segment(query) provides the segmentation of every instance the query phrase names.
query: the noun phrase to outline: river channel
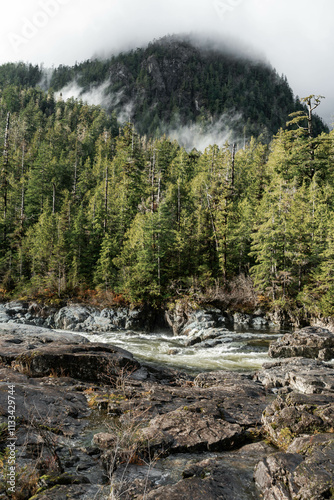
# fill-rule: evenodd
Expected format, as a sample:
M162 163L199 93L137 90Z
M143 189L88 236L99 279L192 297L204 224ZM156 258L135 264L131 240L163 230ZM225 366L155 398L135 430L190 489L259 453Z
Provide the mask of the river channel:
M170 332L144 333L129 331L115 331L98 334L81 334L91 341L111 344L128 350L140 361L159 366L166 365L172 368L186 371L194 374L205 371L225 370L236 371L248 371L260 369L265 362L269 361L268 352L268 347L270 343L283 335L286 331L275 327L254 329L242 327L236 327L230 330L218 345L210 346L210 343L200 344L192 346L186 346L187 336L174 337Z

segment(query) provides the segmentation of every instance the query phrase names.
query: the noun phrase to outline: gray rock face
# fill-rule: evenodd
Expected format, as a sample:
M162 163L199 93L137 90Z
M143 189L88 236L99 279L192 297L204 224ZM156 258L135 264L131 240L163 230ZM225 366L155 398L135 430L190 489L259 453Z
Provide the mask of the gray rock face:
M273 443L279 447L286 449L296 437L304 435L311 435L321 432L329 432L334 426L334 393L318 394L307 395L294 392L290 392L292 393L279 395L276 400L265 409L262 419L264 430L270 438Z
M71 306L69 307L65 307L59 310L59 312L55 315L54 319L54 323L56 328L65 330L70 329L74 330L78 323L83 323L90 315L90 311L86 307L78 306Z
M54 328L79 332L108 332L117 329L147 330L153 321L153 312L139 308L135 309L121 308L99 310L95 308L81 305L73 305L64 307L59 310L39 306L38 304L28 304L24 302L12 302L5 304L0 304L0 324L5 323L26 324L49 328Z
M292 390L298 391L304 394L310 394L334 392L334 370L333 365L324 363L320 361L302 358L290 358L270 363L264 364L262 370L256 374L256 379L260 381L265 387L272 388L279 388L286 387Z
M9 323L2 323L0 326L0 362L8 365L15 361L18 357L36 349L51 345L58 342L62 345L77 344L88 344L87 339L79 335L64 332L60 333L44 328L28 325Z
M274 388L280 394L265 410L262 418L263 430L274 444L285 451L273 455L260 462L255 471L255 480L265 500L318 500L332 497L334 486L333 471L334 437L332 433L334 425L334 372L333 365L316 360L298 357L286 359L264 365L263 370L256 374L256 378L269 388ZM322 329L306 328L297 333L296 346L306 355L319 355L331 341L331 333ZM293 338L285 336L281 353L291 353Z
M278 453L270 456L259 463L256 468L254 477L257 485L262 492L262 498L265 500L290 500L294 499L303 500L321 500L333 497L334 475L334 442L333 435L327 434L321 434L310 438L304 438L294 441L289 448L287 453Z
M8 405L8 385L15 386L15 398L16 434L15 445L17 452L16 460L17 474L17 491L25 491L21 498L29 498L37 491L31 489L36 484L32 481L29 483L25 482L25 470L29 475L33 470L36 477L46 475L37 486L45 488L45 492L39 494L37 498L66 498L75 485L85 484L84 489L76 485L77 491L93 492L103 488L105 481L104 470L94 457L90 455L86 449L78 445L88 423L88 418L91 412L84 392L89 386L82 385L80 390L76 381L64 378L52 378L30 379L26 376L6 367L0 367L0 406L3 410L0 414L0 424L2 432L0 445L2 450L7 437L3 430L6 426L8 418L5 409ZM63 495L58 496L53 494L55 490L51 489L58 484ZM7 496L2 496L0 470L0 498L7 498ZM88 470L90 474L81 474L80 470ZM56 476L53 481L50 476ZM72 445L77 442L76 448Z
M177 500L181 498L189 499L195 498L201 500L213 499L232 500L248 500L256 497L256 493L253 483L253 469L260 456L272 453L271 449L263 443L247 445L236 452L226 453L226 457L220 457L220 459L207 459L187 468L183 473L183 480L174 485L170 485L163 487L151 492L147 498L161 499L168 498ZM240 471L238 466L240 463Z
M307 327L291 334L286 334L278 341L272 344L269 349L269 355L274 358L288 358L292 357L317 358L321 360L328 361L334 358L334 334L325 328L315 327Z
M241 442L245 439L243 429L237 424L232 424L221 419L219 414L209 414L201 413L201 409L197 404L197 407L188 407L171 412L166 415L162 415L157 417L151 421L149 427L143 431L143 437L149 441L153 449L157 449L163 451L167 450L171 453L203 451L215 451L223 449L231 449Z
M233 323L233 318L229 318L226 314L225 316L220 309L210 308L197 311L190 310L186 310L184 304L177 304L173 311L166 311L165 315L167 322L173 330L174 335L184 335L192 337L202 334L205 330L210 329L219 328L229 324L229 323Z
M224 341L225 337L231 335L231 331L225 328L215 328L209 327L207 328L202 326L194 327L190 330L188 334L188 338L185 342L185 346L192 346L200 344L206 347L213 347ZM215 341L210 343L209 341Z
M252 316L247 314L240 313L236 313L233 315L234 323L236 324L250 326L252 322Z

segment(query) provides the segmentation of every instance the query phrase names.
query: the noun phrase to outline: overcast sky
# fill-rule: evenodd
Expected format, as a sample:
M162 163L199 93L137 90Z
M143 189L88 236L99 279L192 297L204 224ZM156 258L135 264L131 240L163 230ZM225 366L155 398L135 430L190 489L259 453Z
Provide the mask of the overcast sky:
M47 66L79 62L95 55L106 54L142 45L153 39L167 34L197 32L221 35L239 39L265 56L280 74L285 74L295 94L302 96L317 94L327 97L317 112L329 123L334 122L334 67L333 63L334 45L333 27L334 17L334 0L242 0L13 0L2 4L0 26L0 63L19 60L35 63L43 63Z

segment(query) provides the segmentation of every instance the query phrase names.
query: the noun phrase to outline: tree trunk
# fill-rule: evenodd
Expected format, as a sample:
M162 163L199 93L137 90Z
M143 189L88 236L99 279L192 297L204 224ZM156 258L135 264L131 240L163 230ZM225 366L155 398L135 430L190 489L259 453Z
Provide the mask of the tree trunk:
M5 134L4 140L3 161L3 179L4 177L3 185L4 215L4 243L6 243L7 237L7 221L8 187L8 166L9 146L8 144L9 140L10 118L10 112L8 112L7 115Z

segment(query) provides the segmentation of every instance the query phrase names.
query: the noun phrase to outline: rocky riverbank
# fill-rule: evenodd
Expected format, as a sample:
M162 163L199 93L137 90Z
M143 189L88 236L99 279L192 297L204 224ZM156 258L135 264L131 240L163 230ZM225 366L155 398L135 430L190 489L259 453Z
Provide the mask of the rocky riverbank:
M294 357L275 359L256 373L239 373L224 371L202 373L195 377L168 369L157 369L139 363L128 351L105 344L91 343L81 335L18 323L19 312L13 307L2 312L13 319L0 324L0 449L6 475L8 459L8 386L15 385L17 498L41 500L72 498L101 499L115 498L176 500L181 498L242 500L263 498L267 500L318 500L332 497L334 489L334 366L328 359L334 347L333 334L325 329L303 329L283 338L269 349L273 356L281 356L293 353ZM214 325L202 314L195 325L187 322L189 340L207 341L202 335L218 328L220 337L227 333L224 321L217 318ZM168 469L168 461L182 463L177 474ZM8 498L4 482L0 491L0 498ZM89 319L77 311L79 324Z
M41 327L91 333L107 332L120 329L130 330L149 331L160 328L171 329L175 335L187 335L194 338L201 335L209 329L228 327L235 325L241 325L254 328L278 324L261 310L255 311L253 315L236 312L227 312L217 308L209 307L202 309L181 303L176 305L172 310L157 310L147 307L130 308L120 307L100 309L80 304L74 304L59 308L48 307L22 301L8 302L0 305L0 323L12 323L33 325Z

